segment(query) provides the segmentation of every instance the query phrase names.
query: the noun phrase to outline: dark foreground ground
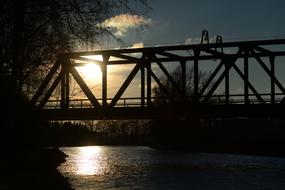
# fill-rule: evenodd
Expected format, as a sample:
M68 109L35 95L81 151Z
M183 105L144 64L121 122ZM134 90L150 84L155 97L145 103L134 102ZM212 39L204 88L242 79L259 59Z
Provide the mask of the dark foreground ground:
M3 100L1 104L0 127L0 143L1 147L0 152L0 190L8 190L13 189L18 190L44 190L71 189L67 181L55 168L65 161L65 155L57 149L53 148L41 148L40 141L40 135L39 128L47 122L40 120L36 112L25 96L23 96L16 92L10 78L0 74L0 84L3 89L0 94L0 99Z
M14 150L5 150L1 152L0 168L1 172L1 176L0 189L6 190L15 189L22 189L35 190L33 189L41 190L39 189L48 190L55 190L59 189L63 190L68 189L72 189L69 184L67 179L62 176L56 169L59 165L65 161L66 155L60 151L56 148L29 149L22 149L20 150L15 148Z

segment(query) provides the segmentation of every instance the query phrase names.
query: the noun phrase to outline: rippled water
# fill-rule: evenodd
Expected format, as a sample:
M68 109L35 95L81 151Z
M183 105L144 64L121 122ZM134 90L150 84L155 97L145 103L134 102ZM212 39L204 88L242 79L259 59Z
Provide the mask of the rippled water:
M285 158L236 155L218 154L194 153L156 150L146 147L90 146L92 147L67 147L60 149L69 155L67 162L63 163L58 169L64 176L68 177L71 184L75 189L110 189L114 190L137 189L151 190L186 189L196 190L205 189L227 189L231 190L240 189L244 190L251 189L259 190L270 189L285 189Z

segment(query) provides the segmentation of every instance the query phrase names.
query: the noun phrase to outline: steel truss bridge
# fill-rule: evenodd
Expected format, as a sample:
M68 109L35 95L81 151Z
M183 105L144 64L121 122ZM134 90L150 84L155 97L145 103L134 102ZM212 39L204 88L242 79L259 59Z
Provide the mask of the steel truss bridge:
M58 56L57 60L31 100L42 117L53 120L118 119L149 119L168 116L187 117L199 116L206 117L236 117L259 116L285 116L285 89L280 78L276 74L276 59L285 55L285 39L274 40L227 42L223 43L220 39L215 43L206 43L191 45L185 45L128 49L103 50L87 52L62 53ZM102 94L100 98L96 97L75 68L86 63L99 64L102 72ZM107 91L108 65L124 65L131 64L135 65L113 97L107 97ZM253 59L268 76L265 80L269 80L269 93L259 93L256 87L249 78L255 75L257 71L248 69ZM140 97L121 98L123 94L138 73L140 73ZM70 75L74 78L88 99L70 99ZM242 82L242 93L236 94L230 93L230 72L235 72ZM203 85L199 84L200 63L216 65ZM193 64L193 94L190 98L186 93L187 64ZM181 82L177 82L166 68L165 63L171 64L176 63L181 67ZM173 87L170 92L153 69L158 67ZM165 93L165 97L153 97L152 88L153 81ZM52 94L59 85L60 89L60 100L52 100ZM155 104L161 98L168 101L168 105ZM222 88L224 93L220 95L215 93L218 88ZM102 59L96 60L88 56L101 56ZM175 100L179 98L179 103Z

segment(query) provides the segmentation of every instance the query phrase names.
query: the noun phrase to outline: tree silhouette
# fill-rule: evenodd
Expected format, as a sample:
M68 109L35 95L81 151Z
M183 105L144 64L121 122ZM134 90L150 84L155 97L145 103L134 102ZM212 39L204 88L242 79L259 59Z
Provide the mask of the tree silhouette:
M152 147L161 148L174 148L191 147L190 145L196 141L202 135L200 124L200 120L199 116L195 111L195 106L190 105L187 102L193 103L194 99L194 68L190 67L186 70L185 83L185 94L183 97L177 90L177 86L173 86L178 84L178 88L182 91L182 72L181 67L176 67L170 74L175 83L168 77L161 77L160 80L162 84L165 88L164 90L158 87L159 86L154 87L153 92L155 97L163 97L158 99L153 103L161 106L165 106L167 107L164 111L162 118L155 119L151 121L151 130L150 134L151 144ZM202 90L201 89L207 81L211 73L210 72L200 71L198 74L198 91ZM185 103L185 96L189 100ZM171 103L169 97L171 97ZM168 94L165 93L166 90Z
M49 69L47 65L54 62L56 55L59 53L72 50L73 47L79 44L93 44L98 42L98 39L104 35L111 35L115 38L111 29L100 25L104 20L121 13L141 13L148 8L147 0L138 0L134 1L124 0L66 0L1 0L0 15L0 65L1 77L8 74L14 87L18 94L21 93L23 86L27 85L33 87L40 77L41 79L43 70ZM45 67L38 67L43 64Z
M185 86L185 96L188 100L192 101L194 98L194 69L193 67L189 67L186 71ZM177 86L174 86L173 82L167 77L161 77L160 80L163 85L167 91L167 92L173 99L175 104L177 104L184 100L182 100L181 96L177 91ZM155 103L160 104L168 104L169 100L165 91L158 86L155 86L153 89L154 96L157 97L163 97L161 98L156 99ZM181 67L177 66L170 74L178 86L181 92L182 90L182 79L182 74ZM211 73L212 72L200 71L198 74L198 90L199 92L207 81ZM208 88L206 89L210 89L211 85L211 83Z

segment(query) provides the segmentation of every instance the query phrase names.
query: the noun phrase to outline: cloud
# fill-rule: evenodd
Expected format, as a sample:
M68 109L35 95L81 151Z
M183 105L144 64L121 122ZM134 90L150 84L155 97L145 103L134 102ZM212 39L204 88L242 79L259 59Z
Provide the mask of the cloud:
M190 37L186 39L184 43L187 45L194 44L200 44L201 39L196 38L192 38Z
M127 14L120 14L106 20L101 24L101 26L115 30L115 35L119 37L123 36L127 31L130 28L137 28L143 26L149 26L152 22L152 20L148 18L143 17L143 16Z
M144 47L144 43L142 42L137 42L139 43L135 43L129 48L143 48Z

